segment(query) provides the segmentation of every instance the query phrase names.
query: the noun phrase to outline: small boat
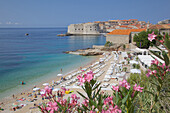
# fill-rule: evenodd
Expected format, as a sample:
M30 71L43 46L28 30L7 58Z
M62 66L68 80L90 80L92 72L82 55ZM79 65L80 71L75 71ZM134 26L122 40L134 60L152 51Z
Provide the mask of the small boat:
M28 36L30 34L26 33L25 36Z

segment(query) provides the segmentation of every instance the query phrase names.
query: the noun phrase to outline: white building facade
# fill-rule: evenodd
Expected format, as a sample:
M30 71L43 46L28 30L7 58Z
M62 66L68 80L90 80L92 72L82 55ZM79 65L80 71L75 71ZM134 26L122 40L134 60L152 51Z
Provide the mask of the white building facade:
M72 24L68 26L68 32L66 33L71 34L94 34L94 35L96 34L100 34L99 24L97 23L84 23L80 24Z

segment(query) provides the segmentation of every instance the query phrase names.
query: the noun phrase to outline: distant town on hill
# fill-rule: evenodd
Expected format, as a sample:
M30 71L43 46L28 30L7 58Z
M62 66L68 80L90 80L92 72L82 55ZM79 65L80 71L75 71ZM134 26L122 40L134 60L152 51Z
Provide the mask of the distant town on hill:
M150 29L155 28L155 25L151 24L148 20L148 22L142 21L138 21L138 19L130 19L128 20L115 20L101 21L97 21L84 23L76 24L72 24L68 26L68 34L95 34L108 33L114 31L112 30L123 29ZM159 21L157 25L156 23L156 27L157 27L165 29L163 28L169 28L170 21L168 18L167 20ZM168 26L163 25L161 24L165 24Z

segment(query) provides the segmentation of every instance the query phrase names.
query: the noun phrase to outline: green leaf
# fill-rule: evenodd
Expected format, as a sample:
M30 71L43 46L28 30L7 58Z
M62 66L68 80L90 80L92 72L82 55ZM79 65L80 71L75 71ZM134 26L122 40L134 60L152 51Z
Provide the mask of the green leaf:
M154 51L150 50L149 49L150 52L159 58L163 60L164 60L161 56L155 53ZM154 56L153 58L155 59Z
M90 111L89 107L88 109L83 103L82 106L85 110L83 111L88 111L86 110Z
M151 80L150 83L156 86L157 86L159 85L153 82Z
M68 97L67 102L68 105L70 102L70 97Z
M64 109L64 108L58 101L57 104L60 108L60 109Z
M84 98L87 99L83 94L78 91L76 92Z
M120 99L120 98L117 91L116 92L116 105L117 105Z
M93 88L93 86L96 82L93 78L90 82L90 83L92 86Z
M158 82L162 85L163 82L162 81L159 77L158 79ZM158 84L157 88L159 86Z
M43 107L47 107L48 106L44 103L43 102Z
M90 103L91 101L92 105L96 106L94 107L97 108L97 106L96 102L90 99Z
M144 91L154 96L154 93L153 93L149 91L146 90Z
M166 52L164 51L162 51L162 55L163 55L166 66L170 65L169 64L169 59Z
M165 42L166 47L169 49L170 49L170 40L166 39Z
M127 100L129 95L129 92L122 100L123 105Z
M161 87L159 85L157 88L157 91L160 91L161 89Z
M98 95L101 89L101 86L95 95L94 99L97 95Z
M99 87L99 86L101 83L97 84L92 90L94 90Z

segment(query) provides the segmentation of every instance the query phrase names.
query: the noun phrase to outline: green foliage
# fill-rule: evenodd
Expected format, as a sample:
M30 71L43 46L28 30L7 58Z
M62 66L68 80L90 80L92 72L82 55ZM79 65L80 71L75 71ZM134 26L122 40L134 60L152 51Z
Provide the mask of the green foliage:
M123 70L125 73L127 71L127 67L124 67Z
M140 65L138 64L133 64L132 67L136 69L140 69Z
M138 63L136 66L136 69L140 69L140 65Z
M134 92L133 86L131 85L130 89L126 89L125 87L121 87L120 86L119 91L114 91L113 94L113 100L116 105L120 106L121 109L123 113L134 113L134 110L136 106L135 107L134 101L139 92L137 91Z
M154 31L155 34L158 35L160 41L162 38L161 34L160 36L158 30L149 30L147 31L143 31L139 33L134 35L133 41L136 42L137 47L142 48L149 48L149 46L152 46L157 43L156 42L154 39L151 43L148 39L148 34L150 34Z
M123 47L124 51L126 49L126 45L124 43Z
M136 57L136 61L140 60L138 59L140 58Z
M113 45L113 43L109 41L108 40L105 44L105 47L109 47Z
M142 72L141 75L136 73L132 74L131 72L130 76L127 81L129 83L132 85L136 84L140 85L140 86L145 88L146 89L148 85L149 81L147 75L146 77L145 73Z
M148 33L145 31L140 32L137 36L136 34L134 37L134 42L136 42L137 47L142 48L149 48L150 44L149 40L148 39Z

